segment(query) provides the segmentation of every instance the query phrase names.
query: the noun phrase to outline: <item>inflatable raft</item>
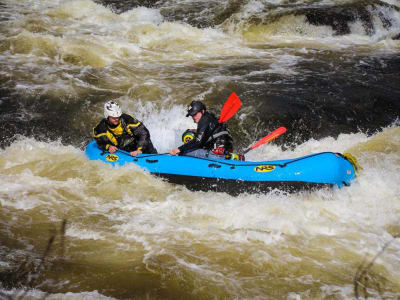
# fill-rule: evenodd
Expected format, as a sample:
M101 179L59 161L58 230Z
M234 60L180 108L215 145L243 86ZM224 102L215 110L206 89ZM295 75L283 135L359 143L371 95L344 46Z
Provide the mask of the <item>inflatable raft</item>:
M334 186L341 187L349 184L355 177L357 164L354 158L338 153L326 152L313 154L293 159L255 162L189 157L191 156L174 156L167 154L144 154L133 157L126 152L121 151L111 154L98 148L96 142L92 141L86 148L86 155L91 160L100 160L109 164L121 166L128 163L134 163L143 169L172 183L185 185L192 190L226 192L234 195L245 192L252 193L262 193L277 189L291 192L328 186Z

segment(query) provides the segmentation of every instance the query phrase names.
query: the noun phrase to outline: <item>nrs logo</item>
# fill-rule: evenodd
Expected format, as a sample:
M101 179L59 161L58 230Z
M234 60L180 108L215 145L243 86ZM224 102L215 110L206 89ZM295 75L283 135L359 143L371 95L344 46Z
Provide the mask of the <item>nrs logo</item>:
M119 158L118 156L113 154L110 154L106 156L106 160L112 162L114 162L118 160Z
M273 165L260 165L258 166L254 169L256 173L257 172L268 172L272 171L277 167Z

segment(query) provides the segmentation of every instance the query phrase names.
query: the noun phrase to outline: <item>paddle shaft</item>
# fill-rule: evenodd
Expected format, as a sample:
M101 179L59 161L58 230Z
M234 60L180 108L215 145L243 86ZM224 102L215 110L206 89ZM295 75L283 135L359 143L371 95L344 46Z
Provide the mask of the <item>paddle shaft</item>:
M261 139L255 144L249 147L244 150L243 154L245 154L254 149L274 139L287 131L285 127L280 127Z

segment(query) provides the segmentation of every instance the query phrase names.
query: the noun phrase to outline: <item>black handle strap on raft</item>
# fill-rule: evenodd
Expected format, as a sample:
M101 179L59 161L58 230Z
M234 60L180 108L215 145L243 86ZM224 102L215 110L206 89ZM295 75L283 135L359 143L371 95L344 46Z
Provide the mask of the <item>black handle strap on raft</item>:
M214 163L212 163L208 165L208 167L213 168L221 168L221 165Z
M146 162L149 163L156 163L159 161L155 159L156 160L146 159Z

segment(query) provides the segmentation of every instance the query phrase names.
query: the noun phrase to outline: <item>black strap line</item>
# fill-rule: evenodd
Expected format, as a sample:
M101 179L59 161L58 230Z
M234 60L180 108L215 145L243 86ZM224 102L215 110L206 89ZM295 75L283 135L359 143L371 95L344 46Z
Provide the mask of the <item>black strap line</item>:
M223 161L217 161L213 159L207 158L197 157L186 155L181 155L179 156L189 157L202 160L229 166L240 167L257 166L263 163L266 164L271 165L278 166L282 168L286 167L289 164L293 163L312 157L324 154L332 154L339 155L343 157L340 153L328 152L322 152L320 153L312 154L307 156L292 160L282 164L265 162L261 161L262 162L255 162L247 164L235 164ZM139 159L151 157L156 156L169 155L169 153L162 153L158 154L153 154L143 155L139 157L132 157L137 160ZM130 153L126 151L122 150L119 149L118 151L128 155L130 156Z
M196 157L185 155L180 155L183 156L190 157L215 163L216 163L229 166L240 167L253 166L257 166L263 163L265 164L278 166L282 168L287 166L289 164L293 163L312 157L324 154L337 154L339 153L329 152L323 152L319 153L313 154L307 156L292 160L282 164L265 162L261 161L262 162L254 162L246 164L235 164L223 161L217 161L213 159L208 158ZM158 154L160 155L170 154L168 153L164 153L162 154ZM136 157L139 158L144 158L144 156L140 157ZM157 154L153 154L156 155L158 155Z
M313 154L307 156L292 160L283 164L279 164L279 166L284 167L286 167L288 164L296 162L312 157L324 154L339 154L341 153L327 152L323 152L319 153Z

